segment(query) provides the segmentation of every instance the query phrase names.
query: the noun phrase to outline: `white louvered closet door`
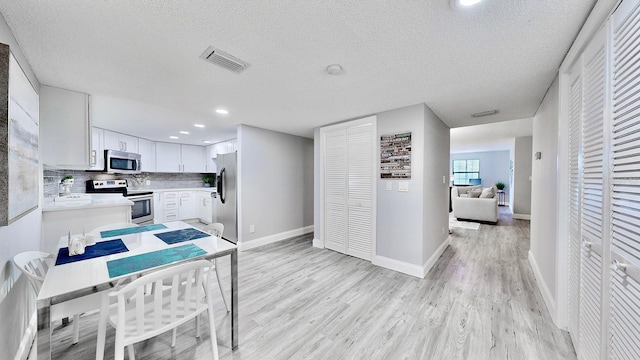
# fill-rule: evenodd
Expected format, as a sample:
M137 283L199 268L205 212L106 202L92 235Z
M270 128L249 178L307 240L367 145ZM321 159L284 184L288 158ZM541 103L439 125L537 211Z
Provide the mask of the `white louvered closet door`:
M321 129L321 134L323 138L324 170L323 178L324 182L324 236L326 248L370 261L372 257L375 234L375 165L376 154L374 145L375 139L376 117L370 117L336 125Z
M602 338L602 296L603 284L602 273L603 241L604 171L603 167L604 145L605 76L605 33L602 29L592 41L583 54L583 66L582 79L583 83L582 130L583 165L581 188L581 236L582 240L580 285L579 359L590 360L605 359L606 351Z
M613 84L611 144L612 162L611 211L611 258L612 262L610 276L610 359L640 359L640 171L640 64L637 60L640 56L640 12L637 1L626 1L622 3L612 18L613 24Z
M579 339L580 277L581 241L580 213L581 201L580 184L582 173L581 125L582 121L582 92L581 61L571 71L569 93L569 176L570 180L569 199L569 239L568 248L569 259L568 290L568 329L577 352L578 351Z
M347 132L345 128L324 132L324 154L325 158L324 175L324 233L325 247L329 249L346 254L347 244L347 148L346 144Z
M347 254L370 261L372 260L373 218L372 204L373 194L373 178L374 155L372 151L373 147L373 125L370 123L349 128L347 132L348 154L348 231Z

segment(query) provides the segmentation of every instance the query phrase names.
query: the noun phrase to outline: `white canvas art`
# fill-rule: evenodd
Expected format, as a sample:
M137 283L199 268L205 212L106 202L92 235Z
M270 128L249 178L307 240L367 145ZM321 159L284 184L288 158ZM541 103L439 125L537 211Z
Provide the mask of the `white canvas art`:
M39 124L38 95L15 59L10 54L9 67L9 98L8 121L8 217L9 223L37 208L39 201L39 167L38 160Z

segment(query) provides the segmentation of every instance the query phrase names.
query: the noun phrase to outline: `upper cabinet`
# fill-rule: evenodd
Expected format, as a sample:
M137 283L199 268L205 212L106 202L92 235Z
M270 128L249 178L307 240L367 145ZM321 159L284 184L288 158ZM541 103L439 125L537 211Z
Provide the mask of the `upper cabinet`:
M156 172L181 172L202 173L206 172L205 155L205 148L201 146L158 142L156 144Z
M207 146L205 151L206 157L206 172L217 172L217 167L216 160L218 154L225 154L235 152L237 151L237 139L232 139L225 141L221 142Z
M90 161L90 165L89 170L102 170L105 168L104 147L104 130L96 127L92 127L91 132L91 144Z
M107 150L115 150L134 153L139 153L138 144L138 138L136 137L111 131L105 130L104 133L104 148Z
M156 147L155 142L141 138L138 138L138 151L141 156L141 170L144 172L156 172Z
M47 135L40 138L40 144L43 164L48 166L67 169L87 169L92 167L91 124L89 113L90 99L88 94L47 86L40 86L40 132Z

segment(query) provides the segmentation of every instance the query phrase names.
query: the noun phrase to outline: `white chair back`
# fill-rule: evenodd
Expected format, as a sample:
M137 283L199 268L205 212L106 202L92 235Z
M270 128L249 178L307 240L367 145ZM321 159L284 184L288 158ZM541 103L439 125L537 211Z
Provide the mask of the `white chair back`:
M27 278L33 287L36 293L38 293L42 285L45 276L49 268L52 264L53 256L45 252L35 251L27 251L14 256L13 261L14 263Z
M205 229L208 233L216 237L217 237L221 238L223 234L224 229L224 225L221 223L213 223L206 226Z
M116 311L111 317L111 321L116 328L115 359L122 359L125 347L158 335L176 327L196 317L201 313L208 310L209 316L212 347L214 359L218 359L217 344L209 286L205 280L211 263L205 260L201 260L170 267L156 272L147 274L132 282L121 289L110 293L109 297L116 298ZM146 290L148 285L153 285L156 290L150 295ZM171 286L163 288L163 283Z

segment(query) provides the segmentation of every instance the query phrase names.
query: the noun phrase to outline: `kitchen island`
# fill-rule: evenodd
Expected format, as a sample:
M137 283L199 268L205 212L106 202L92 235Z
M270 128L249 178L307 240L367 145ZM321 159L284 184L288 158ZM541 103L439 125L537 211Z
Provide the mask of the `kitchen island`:
M81 194L82 198L76 200L62 201L46 201L42 210L42 225L41 250L52 254L56 249L60 237L70 232L76 234L90 231L99 226L114 223L126 223L131 222L131 207L134 203L119 194Z

